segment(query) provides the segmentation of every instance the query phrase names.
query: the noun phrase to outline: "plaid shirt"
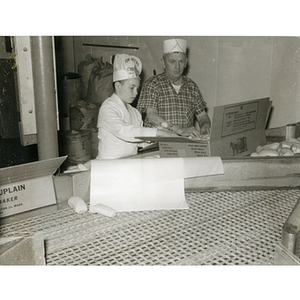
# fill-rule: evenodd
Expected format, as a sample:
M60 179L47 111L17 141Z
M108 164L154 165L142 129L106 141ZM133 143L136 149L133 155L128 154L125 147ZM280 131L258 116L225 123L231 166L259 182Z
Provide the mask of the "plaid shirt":
M182 76L182 84L178 94L177 94L170 81L166 76L165 73L161 73L150 78L144 84L138 101L137 108L143 115L145 113L147 108L153 108L157 110L160 116L169 121L173 124L185 128L189 127L194 125L195 116L199 114L205 110L206 104L197 85L192 80L185 76ZM147 116L143 125L147 127L154 127L154 125L150 123Z

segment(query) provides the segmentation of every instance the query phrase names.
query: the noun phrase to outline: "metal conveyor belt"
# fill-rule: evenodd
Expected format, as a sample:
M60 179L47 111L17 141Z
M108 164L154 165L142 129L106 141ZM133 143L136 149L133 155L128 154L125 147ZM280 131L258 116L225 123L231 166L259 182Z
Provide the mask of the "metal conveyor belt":
M282 227L300 196L300 190L296 189L289 190L274 190L218 192L186 192L186 199L189 206L189 210L177 210L118 213L116 217L110 218L97 214L88 213L76 214L70 207L50 213L30 218L17 222L0 226L0 236L11 236L42 231L45 241L46 265L270 265L274 264L275 245L280 242Z

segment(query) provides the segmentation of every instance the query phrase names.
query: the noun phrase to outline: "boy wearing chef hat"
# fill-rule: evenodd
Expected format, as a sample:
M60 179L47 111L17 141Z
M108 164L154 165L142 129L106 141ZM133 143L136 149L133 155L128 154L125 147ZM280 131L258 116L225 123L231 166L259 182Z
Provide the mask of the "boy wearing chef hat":
M137 154L138 147L143 145L141 140L134 138L141 136L177 136L165 130L161 130L156 128L149 128L143 127L143 123L141 115L137 109L131 106L131 104L137 96L140 84L140 76L142 69L142 64L139 58L135 56L124 54L116 54L113 64L113 72L114 94L103 102L100 108L98 118L98 133L99 143L97 159L114 159L133 155Z
M146 113L145 126L152 127L157 126L161 126L182 136L199 137L203 134L209 134L211 123L206 111L206 104L196 83L183 74L188 62L187 53L187 41L179 38L165 40L163 43L163 62L164 72L148 79L143 86L137 107L141 113ZM195 129L195 118L198 122L199 127Z

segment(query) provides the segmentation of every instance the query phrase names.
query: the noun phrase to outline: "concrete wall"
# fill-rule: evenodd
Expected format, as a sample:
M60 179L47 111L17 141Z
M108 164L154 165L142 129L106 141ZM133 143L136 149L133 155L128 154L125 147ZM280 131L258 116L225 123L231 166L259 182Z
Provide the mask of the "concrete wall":
M187 75L197 83L207 103L210 117L212 117L213 109L216 106L260 98L269 97L274 102L269 122L269 128L283 126L289 123L300 121L299 112L300 108L299 103L300 92L299 87L299 71L300 65L299 54L300 40L296 37L236 37L224 36L220 37L214 36L178 36L178 38L184 38L188 40L188 54L189 60ZM143 81L153 75L153 69L158 73L164 71L161 62L163 41L171 36L148 36L130 37L122 36L120 37L74 37L74 65L69 68L75 71L80 61L84 59L87 53L91 53L95 57L103 57L103 61L109 61L110 55L118 53L126 53L136 55L143 61ZM123 46L132 48L122 48L102 47L106 44L112 46ZM68 41L65 45L69 45L70 37Z
M276 37L273 44L272 67L270 97L273 102L273 108L270 125L270 128L291 123L300 121L300 43L300 39L296 37Z

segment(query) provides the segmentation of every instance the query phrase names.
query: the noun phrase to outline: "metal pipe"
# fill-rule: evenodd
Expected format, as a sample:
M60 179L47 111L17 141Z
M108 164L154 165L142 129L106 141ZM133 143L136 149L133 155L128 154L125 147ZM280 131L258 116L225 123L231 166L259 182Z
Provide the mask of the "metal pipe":
M295 253L295 249L297 234L297 226L296 228L291 224L285 223L282 230L281 240L281 244L287 248L290 252L294 254Z
M288 218L284 224L282 228L281 242L283 246L285 246L288 250L294 254L295 252L295 247L297 239L297 234L299 233L300 229L300 199L299 199L293 209Z
M30 38L31 46L32 64L34 89L36 122L37 128L37 140L39 161L41 160L58 157L57 119L56 114L55 80L52 37L44 36L35 36Z

